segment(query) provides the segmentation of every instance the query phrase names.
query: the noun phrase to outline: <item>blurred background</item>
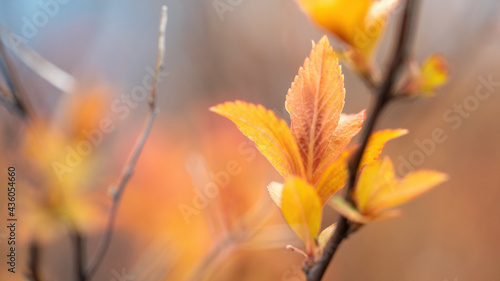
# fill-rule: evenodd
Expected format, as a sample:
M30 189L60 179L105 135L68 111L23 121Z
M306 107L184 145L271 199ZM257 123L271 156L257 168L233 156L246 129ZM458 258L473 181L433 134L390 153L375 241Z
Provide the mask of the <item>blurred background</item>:
M158 91L160 113L121 202L114 236L107 255L93 280L303 280L301 256L285 250L287 244L301 246L266 193L267 183L281 179L271 166L229 121L208 111L209 106L238 99L262 104L284 119L289 118L284 108L285 95L311 47L311 40L318 41L326 32L312 23L293 0L168 0L164 1L0 0L0 21L25 44L76 78L76 93L67 95L48 83L12 55L13 61L34 113L43 123L67 132L80 128L91 132L105 117L113 126L82 161L87 165L74 167L68 176L79 175L85 196L93 205L90 227L86 232L88 260L92 258L99 243L111 204L109 191L119 179L148 112L146 97L139 92L149 85L157 54L157 32L161 5L168 5L168 25L166 35L166 65ZM451 80L434 98L406 100L392 104L383 117L378 128L409 128L410 134L389 144L384 152L392 158L399 173L404 174L413 169L433 169L449 173L450 181L403 207L404 217L370 225L346 240L330 266L325 280L362 281L434 281L499 280L500 222L500 123L498 117L500 105L500 2L493 0L423 1L413 54L420 61L434 52L443 53L451 65ZM4 226L0 230L1 267L0 280L23 280L28 260L27 248L33 236L29 223L34 213L29 207L49 181L40 176L45 168L32 153L33 145L28 139L29 126L16 115L0 106L1 150L0 164L2 171L13 165L18 172L17 274L7 273L7 232ZM71 280L74 274L71 241L66 230L59 229L42 243L41 270L47 280ZM344 67L347 91L344 113L355 113L370 106L371 96L364 84L353 72ZM391 49L395 23L400 14L396 12L379 48L377 61L383 69ZM436 129L445 131L446 141L423 147ZM7 192L2 188L0 207L2 222L7 216ZM330 225L338 216L327 206L324 210L324 226ZM42 141L38 150L51 150ZM207 186L215 186L207 196Z

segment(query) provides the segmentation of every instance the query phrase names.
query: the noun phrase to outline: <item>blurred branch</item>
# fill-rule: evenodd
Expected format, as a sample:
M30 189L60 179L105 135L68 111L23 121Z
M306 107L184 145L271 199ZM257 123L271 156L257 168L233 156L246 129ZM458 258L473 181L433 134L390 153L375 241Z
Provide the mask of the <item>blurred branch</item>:
M77 280L79 281L83 281L87 280L87 279L84 266L85 254L85 246L84 239L81 233L75 228L73 228L72 234L75 250L75 262L77 273Z
M43 279L40 277L39 266L39 262L40 260L39 255L40 249L38 243L35 241L33 241L30 246L29 251L29 255L30 257L28 267L29 272L28 273L28 278L29 278L34 281L40 281Z
M69 74L49 61L44 58L39 54L25 45L24 43L19 40L12 42L14 39L9 33L6 27L0 24L0 36L4 43L8 40L10 40L10 44L4 44L5 47L11 50L16 56L23 63L39 76L61 91L67 94L74 92L74 90L76 83L75 79ZM4 38L8 38L10 39L2 39Z
M23 88L17 76L17 73L11 60L6 50L5 43L0 32L0 54L1 62L0 67L5 76L5 79L8 85L6 86L0 84L0 101L6 105L8 109L9 109L23 118L26 118L28 115L28 106L23 98L25 97Z
M153 78L151 94L148 102L149 106L149 115L144 126L144 128L133 150L129 161L125 168L120 180L116 186L112 191L112 204L102 243L95 256L95 258L88 268L87 273L87 278L90 280L95 275L105 256L110 245L113 234L114 226L120 201L126 186L134 172L134 168L142 151L146 141L149 135L156 116L158 113L158 109L156 105L156 93L158 76L164 64L163 61L165 46L165 34L167 22L167 6L162 6L158 37L158 54L155 71Z
M418 8L418 0L408 0L406 4L405 10L400 28L397 46L393 57L390 64L389 70L383 80L382 84L376 88L376 100L371 114L367 120L363 132L361 145L349 162L349 177L345 197L348 202L352 203L351 195L354 189L360 164L365 150L368 144L369 139L381 114L388 103L394 98L396 81L408 58L413 32L413 28L416 24L416 15ZM341 243L355 230L353 226L345 217L341 216L334 234L328 242L320 259L312 268L305 268L308 281L320 281L338 248Z

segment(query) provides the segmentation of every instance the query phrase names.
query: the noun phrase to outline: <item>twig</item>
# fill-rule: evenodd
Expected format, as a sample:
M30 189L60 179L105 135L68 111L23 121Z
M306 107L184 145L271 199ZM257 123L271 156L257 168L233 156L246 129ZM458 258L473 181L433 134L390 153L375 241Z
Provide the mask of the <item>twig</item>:
M155 71L153 78L151 94L148 102L149 106L149 115L144 126L144 128L133 150L129 161L125 168L120 180L113 190L112 197L112 204L109 216L101 246L98 250L93 261L88 268L87 273L87 277L90 281L97 271L105 256L110 245L113 233L117 212L123 192L133 173L136 164L148 137L158 111L156 104L156 97L157 81L160 70L163 68L163 60L165 48L165 34L167 22L167 6L162 6L158 37L158 54Z
M28 271L28 276L31 280L36 281L40 281L43 279L40 277L39 264L40 259L39 257L40 249L38 243L35 241L33 241L30 246L29 251L30 258L28 266L29 272Z
M8 55L2 38L0 33L0 54L1 58L4 63L0 65L2 71L6 76L7 87L3 87L0 89L2 93L1 102L5 104L7 107L20 116L24 118L28 116L28 106L23 98L25 97L23 88L17 77L17 75L13 65Z
M84 266L85 254L85 246L84 239L81 233L75 228L74 227L71 236L73 237L75 250L75 264L76 268L77 278L76 280L80 281L84 281L88 279L86 275Z
M347 201L352 203L351 195L354 189L358 170L365 150L368 144L369 139L380 116L384 108L391 100L394 96L394 88L396 80L406 61L409 51L413 30L412 28L415 24L416 13L418 8L418 0L408 0L406 4L405 11L400 28L399 38L394 57L392 59L389 70L385 77L382 84L378 89L375 103L371 114L364 128L361 145L352 158L349 164L349 179L345 196ZM307 281L320 281L324 274L334 255L342 241L347 238L351 231L351 225L345 217L341 216L334 234L328 242L320 259L311 269L306 268Z

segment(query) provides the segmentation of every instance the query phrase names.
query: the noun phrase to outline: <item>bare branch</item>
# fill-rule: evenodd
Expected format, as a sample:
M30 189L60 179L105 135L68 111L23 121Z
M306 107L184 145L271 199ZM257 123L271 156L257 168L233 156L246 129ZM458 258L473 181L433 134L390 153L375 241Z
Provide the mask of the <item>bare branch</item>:
M29 254L30 258L28 265L28 270L27 277L34 281L41 281L42 279L40 275L39 265L40 259L39 254L40 256L40 248L37 242L33 241L30 246L29 250Z
M158 54L155 71L153 79L153 84L149 101L149 115L147 119L142 132L133 150L129 161L125 168L123 173L115 188L112 191L112 204L102 243L95 256L95 258L88 268L87 273L87 277L90 281L97 271L105 256L110 245L113 234L114 226L118 209L122 195L128 182L133 174L135 166L141 153L152 128L155 118L158 113L158 109L156 105L156 94L157 82L159 73L163 66L163 60L165 48L165 34L167 22L167 7L163 5L162 9L159 29L158 42Z
M75 79L69 74L49 61L44 58L39 54L25 45L20 41L16 41L15 47L10 41L11 44L4 44L4 46L14 53L21 62L22 62L38 75L63 92L68 94L74 92L74 90L76 83ZM0 24L0 38L6 42L8 40L3 38L9 37L7 28Z

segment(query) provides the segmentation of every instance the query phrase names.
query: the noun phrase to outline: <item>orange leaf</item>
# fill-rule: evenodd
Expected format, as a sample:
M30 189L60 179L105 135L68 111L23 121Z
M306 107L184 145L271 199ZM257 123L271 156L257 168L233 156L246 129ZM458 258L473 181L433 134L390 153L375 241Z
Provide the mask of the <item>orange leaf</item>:
M286 181L283 188L282 197L282 211L285 219L292 229L300 238L306 246L306 252L308 255L312 255L315 244L315 240L320 230L321 218L321 211L322 207L319 198L311 185L297 177L289 177Z
M305 168L308 180L312 182L314 172L324 157L338 124L341 112L344 105L345 92L342 72L339 64L338 59L329 43L328 39L325 35L318 43L314 45L309 57L305 61L288 92L286 99L286 107L291 116L291 124L292 132L297 141Z
M391 130L387 130L377 131L371 135L366 149L363 156L360 167L361 168L366 165L368 165L376 161L379 157L383 149L388 141L393 139L404 135L408 133L408 130L404 129L399 129Z
M316 175L321 175L323 172L323 170L340 156L350 142L353 137L358 134L361 129L364 120L366 116L366 111L364 110L357 114L341 114L340 120L338 126L335 131L323 159L317 169Z
M256 105L240 101L227 102L209 109L229 119L234 122L242 133L256 143L258 150L264 155L280 174L284 177L291 175L304 175L304 170L298 147L286 122L279 118L271 111L266 109L260 105Z

